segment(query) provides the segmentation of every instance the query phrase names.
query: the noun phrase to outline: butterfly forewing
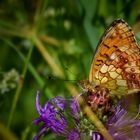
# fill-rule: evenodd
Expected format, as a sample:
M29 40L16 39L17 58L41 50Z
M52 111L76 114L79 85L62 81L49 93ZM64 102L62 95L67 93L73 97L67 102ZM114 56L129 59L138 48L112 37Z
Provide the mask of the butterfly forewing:
M107 88L110 90L110 94L118 94L122 95L139 91L140 87L140 49L139 49L132 30L128 25L127 23L122 20L116 20L111 24L102 37L97 47L97 50L92 63L89 76L89 82L94 84L95 85L99 85Z

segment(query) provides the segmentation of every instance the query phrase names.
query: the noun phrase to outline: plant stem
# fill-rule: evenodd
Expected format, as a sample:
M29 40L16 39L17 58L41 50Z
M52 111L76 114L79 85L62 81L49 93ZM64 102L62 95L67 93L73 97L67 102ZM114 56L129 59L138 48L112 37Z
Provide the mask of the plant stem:
M81 105L85 105L84 106L83 110L91 120L95 126L96 126L99 131L104 137L106 140L113 140L112 136L111 136L100 120L98 118L95 113L91 110L91 108L84 104L84 101L82 97L79 97L79 102Z
M54 74L60 77L64 77L64 74L60 66L57 64L56 63L52 56L48 53L47 49L45 49L45 47L42 42L41 42L37 36L34 36L33 41L36 46L42 55L43 57L52 69Z
M101 134L103 135L106 140L113 140L112 136L109 134L107 130L102 123L95 114L96 113L92 113L94 112L86 105L84 108L84 112L86 112L86 113L90 119L91 119L94 124L98 129Z
M40 86L38 87L42 89L44 87L45 83L44 79L40 76L34 66L29 62L28 65L28 69L33 76L35 80L36 80L38 85ZM23 53L22 55L22 51L21 53L14 44L8 40L1 38L7 45L8 43L8 47L10 47L14 50L15 50L17 54L19 57L23 62L24 64L26 62L26 58ZM47 93L48 98L52 98L53 97L53 93L52 95L49 91L48 93L45 89L46 95Z
M0 121L0 137L1 137L5 140L18 140L18 139L15 135L15 134L10 131L9 132L9 128L8 130Z
M24 81L24 77L25 78L28 67L28 64L33 50L33 46L31 46L28 53L27 58L25 62L25 63L22 74L21 75L20 81L18 87L17 87L15 95L13 100L11 109L9 117L8 124L8 126L7 124L8 128L10 128L13 117L17 103L22 89Z

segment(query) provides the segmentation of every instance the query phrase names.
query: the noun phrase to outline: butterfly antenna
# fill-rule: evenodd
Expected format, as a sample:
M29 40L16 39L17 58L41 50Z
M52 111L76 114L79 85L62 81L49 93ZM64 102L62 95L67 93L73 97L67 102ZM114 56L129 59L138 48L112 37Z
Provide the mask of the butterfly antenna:
M75 74L71 71L70 70L68 67L65 67L65 70L72 74L74 76L76 76L76 74Z
M52 75L48 75L47 78L47 80L55 80L64 81L77 82L79 80L73 80L67 79L63 79Z
M66 70L74 76L76 77L80 77L79 76L75 74L71 71L70 70L68 67L65 67L65 71ZM79 78L75 80L67 80L70 81L76 81L76 82L84 79Z

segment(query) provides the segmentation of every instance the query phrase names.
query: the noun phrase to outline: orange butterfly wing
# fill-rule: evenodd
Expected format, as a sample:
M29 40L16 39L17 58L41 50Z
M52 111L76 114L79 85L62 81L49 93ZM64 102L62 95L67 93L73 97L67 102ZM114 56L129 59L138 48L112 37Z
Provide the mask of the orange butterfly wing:
M139 49L137 44L133 33L131 28L129 27L127 23L120 19L116 20L111 24L102 37L101 40L98 45L96 54L94 56L90 71L89 78L89 82L94 84L97 85L103 86L109 89L110 90L110 94L117 94L124 95L122 94L132 93L140 90L140 49Z

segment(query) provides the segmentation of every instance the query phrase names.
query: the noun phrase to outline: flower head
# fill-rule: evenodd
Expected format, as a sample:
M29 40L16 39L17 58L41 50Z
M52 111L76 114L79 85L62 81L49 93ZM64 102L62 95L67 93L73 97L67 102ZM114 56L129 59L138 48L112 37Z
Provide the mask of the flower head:
M78 105L76 98L67 100L59 96L52 98L48 101L46 103L43 109L41 105L40 106L39 97L39 92L37 92L36 99L36 107L38 112L40 116L32 122L35 124L39 124L37 123L43 122L43 124L42 128L38 134L34 137L34 140L36 140L49 128L58 135L63 134L65 134L65 136L68 132L68 122L65 113L65 109L67 109L68 105L67 107L68 102L70 104L69 108L70 108L72 113L71 117L75 122L75 118L79 117L76 115L78 114L77 111L79 111Z
M107 126L107 128L110 133L114 139L115 140L125 140L123 139L132 140L138 140L140 137L140 120L135 117L130 116L126 110L125 108L120 108L122 107L118 104L115 111L115 114L109 118Z

